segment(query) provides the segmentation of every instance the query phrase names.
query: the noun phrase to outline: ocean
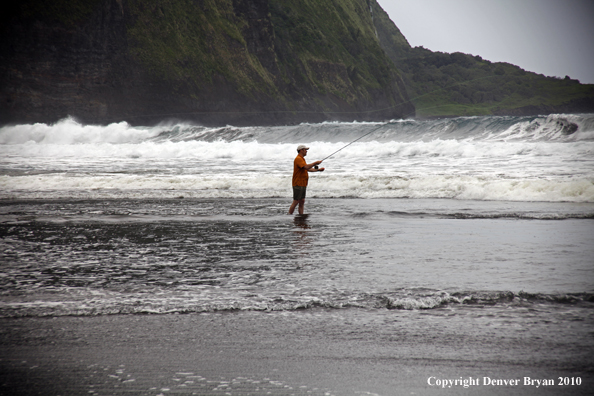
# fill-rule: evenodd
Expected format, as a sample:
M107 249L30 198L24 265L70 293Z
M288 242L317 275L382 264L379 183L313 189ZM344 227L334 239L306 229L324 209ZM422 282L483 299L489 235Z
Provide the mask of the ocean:
M543 386L497 387L482 385L491 363L511 365L518 377L572 379L574 385L549 387L550 394L589 394L594 385L594 114L527 117L471 117L431 120L396 120L380 123L330 123L267 127L206 127L177 122L142 128L123 122L102 126L81 124L71 118L52 124L4 126L0 131L0 317L7 329L26 319L52 327L46 319L105 321L115 317L152 321L175 314L191 332L189 321L207 318L242 324L252 329L245 343L262 342L260 333L275 332L278 343L287 332L310 329L329 342L377 339L372 358L427 359L449 365L478 364L481 372L481 390L546 394ZM325 382L323 378L305 380L300 389L286 370L260 378L244 376L221 379L221 372L202 373L191 367L176 367L178 380L158 387L151 376L127 383L141 394L177 393L200 394L397 394L389 383ZM292 165L298 143L310 146L306 162L324 159L325 172L310 174L304 217L290 215ZM419 378L412 391L438 392L437 373ZM18 350L10 350L0 360L16 364ZM120 369L108 375L121 386L125 380ZM405 354L394 337L397 333L407 339ZM4 346L15 341L13 332L5 330ZM453 379L474 375L466 368L461 368ZM331 352L347 359L351 347ZM110 394L110 384L92 392Z

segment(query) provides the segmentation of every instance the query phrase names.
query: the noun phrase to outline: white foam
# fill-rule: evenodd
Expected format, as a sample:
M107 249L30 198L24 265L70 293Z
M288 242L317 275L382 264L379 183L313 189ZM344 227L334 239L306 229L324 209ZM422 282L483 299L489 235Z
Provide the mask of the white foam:
M30 141L26 143L0 146L0 154L4 157L51 158L83 159L88 158L119 158L172 159L195 158L207 160L226 160L249 161L268 159L284 159L292 162L291 156L296 155L295 149L292 144L259 144L255 142L244 142L240 141L228 142L219 141L211 142L196 141L182 142L173 142L167 141L159 143L151 141L133 144L127 143L119 144L105 143L91 144L87 143L75 145L49 144L39 144Z
M521 121L515 123L504 131L494 131L490 137L497 140L551 141L558 141L562 142L575 141L591 141L594 137L594 118L590 115L558 114L552 114L545 117L538 117Z
M164 127L144 128L135 128L124 122L110 124L106 126L88 125L82 125L72 118L68 118L51 125L39 123L30 125L7 126L0 129L0 144L21 144L28 143L68 145L86 143L131 143L143 141L151 137L156 136L163 131Z
M180 195L198 198L247 198L284 197L290 195L290 175L259 175L255 173L250 175L173 175L169 176L137 175L66 175L0 176L0 198L47 198L86 197L90 198L123 197L175 197ZM557 180L537 179L504 180L483 177L452 175L436 175L409 177L373 176L353 177L349 175L331 175L323 179L313 180L308 190L308 196L321 198L340 197L383 198L446 198L472 200L544 201L555 202L594 202L594 179Z

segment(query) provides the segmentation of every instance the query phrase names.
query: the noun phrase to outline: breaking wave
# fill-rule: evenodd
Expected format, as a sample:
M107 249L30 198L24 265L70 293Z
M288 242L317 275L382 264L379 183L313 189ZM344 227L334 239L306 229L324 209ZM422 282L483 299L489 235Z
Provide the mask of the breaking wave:
M203 296L192 296L191 294L173 295L166 298L158 294L118 295L114 294L99 296L99 290L95 296L91 295L67 300L53 299L48 295L45 300L27 301L0 301L0 318L59 316L88 316L126 314L180 314L233 311L288 311L322 309L429 310L450 307L478 306L502 307L532 307L543 304L550 305L594 307L594 294L586 293L549 294L505 291L485 292L459 292L402 290L393 293L369 294L364 293L352 296L318 297L302 296L289 299L281 296L268 300L244 298L210 299Z
M83 125L70 118L51 125L41 124L0 127L0 199L72 198L174 198L180 196L198 198L246 198L285 197L290 186L291 163L297 142L311 146L308 159L325 159L326 173L316 176L309 197L410 198L450 198L455 199L569 202L594 202L594 115L557 114L539 117L467 117L423 121L403 120L384 123L329 123L271 127L224 127L214 128L185 124L163 124L152 127L134 127L124 122L105 126ZM363 136L361 140L345 149L345 145Z
M327 122L319 124L303 124L291 126L267 127L206 127L188 124L169 124L165 123L152 127L135 127L125 122L115 123L104 126L79 124L74 118L68 118L53 124L40 124L8 126L0 128L0 144L4 145L29 143L67 145L108 143L113 144L135 144L148 141L158 142L219 141L257 141L261 143L290 143L306 141L331 142L347 142L357 138L372 130L378 130L363 141L414 141L453 140L524 141L556 141L561 142L584 141L594 141L594 114L553 114L546 116L534 116L514 117L508 116L464 117L430 120L395 120L385 123L361 122Z

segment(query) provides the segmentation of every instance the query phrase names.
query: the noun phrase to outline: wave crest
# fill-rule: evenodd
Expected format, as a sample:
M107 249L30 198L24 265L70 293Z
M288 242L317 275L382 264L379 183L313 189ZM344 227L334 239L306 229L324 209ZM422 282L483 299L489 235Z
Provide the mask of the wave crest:
M144 295L112 296L101 298L96 295L84 299L22 302L12 302L5 301L0 303L0 317L89 316L121 314L157 314L241 311L288 311L326 309L338 310L343 309L429 310L447 307L451 308L469 306L527 307L543 304L594 308L594 293L564 293L552 294L504 291L460 292L401 290L390 294L365 293L349 296L333 296L320 297L304 296L288 299L281 297L266 299L229 299L193 298L186 294L182 297L174 297L166 299Z

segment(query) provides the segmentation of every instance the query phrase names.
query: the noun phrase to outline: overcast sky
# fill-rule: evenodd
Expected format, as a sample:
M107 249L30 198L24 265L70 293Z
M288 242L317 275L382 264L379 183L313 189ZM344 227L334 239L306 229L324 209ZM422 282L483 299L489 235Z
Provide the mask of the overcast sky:
M594 0L377 0L413 47L422 46L431 50L451 53L460 52L476 55L493 62L508 62L529 71L549 76L570 77L584 83L594 83Z

